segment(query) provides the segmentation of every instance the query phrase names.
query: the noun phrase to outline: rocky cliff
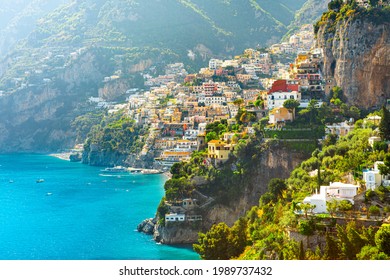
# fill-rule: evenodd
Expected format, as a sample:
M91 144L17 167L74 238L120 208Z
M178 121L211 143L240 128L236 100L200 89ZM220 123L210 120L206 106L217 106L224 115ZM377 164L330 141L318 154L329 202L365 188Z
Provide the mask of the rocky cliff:
M351 16L341 20L337 21L337 23L330 21L320 26L317 35L317 47L322 48L324 52L323 72L328 79L334 77L336 84L342 88L347 99L348 103L367 109L380 107L390 96L390 20L388 16L383 18L379 21L368 16Z
M20 88L10 93L0 96L0 131L2 132L0 138L0 152L7 152L23 151L44 152L54 151L63 149L73 147L75 139L75 134L71 126L71 121L85 110L87 98L97 92L97 87L95 81L104 77L102 73L94 67L95 57L89 53L85 53L76 61L60 72L48 82L37 85L29 85L24 88Z
M255 167L249 176L248 181L241 186L236 186L244 189L241 195L229 203L225 203L215 196L210 204L197 210L197 214L202 214L202 222L168 222L166 226L156 225L154 229L154 237L156 241L167 244L176 244L193 243L197 242L198 236L198 232L210 229L213 224L217 224L224 221L229 227L254 206L258 204L261 195L266 192L269 181L273 178L285 178L289 177L291 171L311 155L296 151L287 148L282 144L278 142L274 142L264 151L255 163Z

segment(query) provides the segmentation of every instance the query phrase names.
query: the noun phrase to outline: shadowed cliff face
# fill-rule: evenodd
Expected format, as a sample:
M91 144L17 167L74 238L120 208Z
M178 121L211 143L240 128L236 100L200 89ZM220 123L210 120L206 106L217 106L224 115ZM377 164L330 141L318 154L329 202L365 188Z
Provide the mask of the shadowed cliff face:
M13 152L17 151L36 152L47 152L74 146L73 140L75 136L70 126L73 110L76 106L77 98L71 99L67 99L68 96L62 94L58 89L48 88L37 88L33 90L26 90L4 97L0 98L0 105L1 109L0 116L0 152ZM38 95L35 93L38 89L42 93Z
M338 86L342 88L349 103L365 109L381 106L390 96L390 23L377 25L367 19L357 19L353 20L341 21L337 24L335 33L327 33L329 25L325 25L319 28L317 46L324 49L324 62L323 69L325 77L331 77L333 76Z
M74 146L75 134L71 126L72 121L84 108L80 107L80 104L86 104L86 99L98 90L94 81L102 79L103 75L93 67L94 57L87 54L63 72L59 74L49 83L45 85L30 86L26 88L17 90L11 94L6 94L0 97L0 152L47 152L59 150Z

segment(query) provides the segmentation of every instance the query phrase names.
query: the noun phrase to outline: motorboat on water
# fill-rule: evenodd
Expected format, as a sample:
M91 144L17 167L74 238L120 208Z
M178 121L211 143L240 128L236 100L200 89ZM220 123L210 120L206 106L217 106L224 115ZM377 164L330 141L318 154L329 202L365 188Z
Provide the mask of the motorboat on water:
M40 179L36 180L36 183L43 183L44 181L44 179Z
M108 167L101 171L105 172L114 173L128 172L128 168L121 166L115 166L113 167Z

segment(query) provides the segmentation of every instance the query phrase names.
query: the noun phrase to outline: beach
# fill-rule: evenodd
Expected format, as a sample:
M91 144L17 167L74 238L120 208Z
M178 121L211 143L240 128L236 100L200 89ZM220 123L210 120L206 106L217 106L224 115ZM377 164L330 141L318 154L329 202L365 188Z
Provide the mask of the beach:
M70 155L73 153L69 152L63 152L59 153L53 153L48 155L54 157L55 157L60 159L70 161Z

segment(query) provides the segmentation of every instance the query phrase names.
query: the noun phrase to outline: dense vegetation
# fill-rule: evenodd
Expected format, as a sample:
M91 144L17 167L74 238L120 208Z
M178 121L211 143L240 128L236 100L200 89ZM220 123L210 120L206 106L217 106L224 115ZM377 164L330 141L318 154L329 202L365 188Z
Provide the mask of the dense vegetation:
M323 14L321 18L314 26L314 31L316 34L321 26L326 26L326 33L334 33L337 23L351 19L366 19L373 23L378 24L388 23L390 20L390 7L387 0L383 1L383 2L388 4L382 7L378 5L379 1L369 1L369 8L360 7L355 0L341 1L343 0L332 0L328 5L328 11Z
M193 248L205 259L229 259L233 258L246 259L390 259L389 251L384 244L389 244L390 226L377 227L382 223L374 221L390 212L390 188L381 186L374 191L365 192L362 176L363 169L372 167L375 161L384 161L385 165L381 166L382 174L387 174L390 164L388 146L378 145L371 147L368 143L368 137L379 134L380 128L370 121L358 120L355 124L355 129L347 135L338 139L336 135L328 135L323 142L321 150L317 149L313 152L312 157L302 163L293 171L288 179L284 180L276 178L270 181L267 192L261 196L258 206L253 207L250 211L230 228L223 223L215 225L206 233L200 233L198 243ZM312 205L302 203L304 198L319 189L319 185L327 185L331 182L344 181L348 178L361 184L360 193L365 194L361 200L352 205L344 201L337 203L332 201L328 205L329 214L311 215ZM300 242L288 237L288 232L297 232L305 238ZM311 235L322 240L317 247L310 246L309 242ZM364 226L359 217L366 216L373 221L370 226ZM385 116L379 126L390 128ZM374 113L384 116L389 112L384 107L381 112ZM213 246L213 244L229 244L222 246ZM382 133L382 140L387 137ZM378 207L378 203L383 206Z
M89 153L92 149L91 145L95 145L97 148L96 152L109 153L116 153L126 155L134 153L139 153L144 144L144 140L139 136L143 136L146 132L143 128L137 125L134 120L126 116L123 112L112 114L105 114L99 123L94 125L93 124L87 136L84 146L84 153ZM88 127L97 121L98 116L93 116L96 118L77 118L76 123L80 136L84 134Z

